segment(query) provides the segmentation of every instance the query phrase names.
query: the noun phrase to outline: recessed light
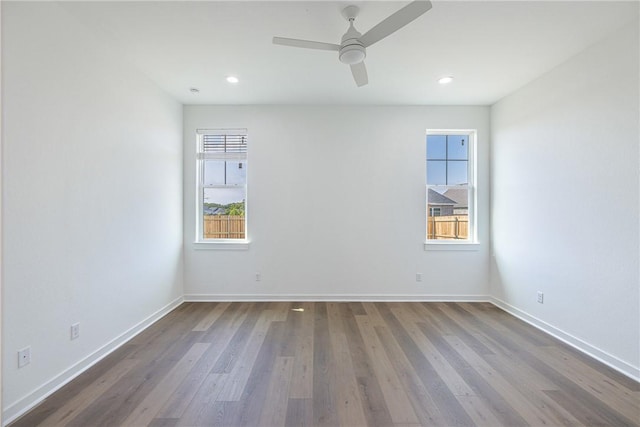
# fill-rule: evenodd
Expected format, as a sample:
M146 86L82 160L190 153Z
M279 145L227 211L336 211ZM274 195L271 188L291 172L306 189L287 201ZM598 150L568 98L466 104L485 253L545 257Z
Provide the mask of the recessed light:
M193 87L189 89L190 92L194 94L198 94L200 92L199 89Z
M438 83L444 85L452 82L453 81L453 77L451 76L445 76L438 79Z
M226 78L227 82L232 83L234 84L239 82L239 79L237 77L233 76L229 76L227 77Z

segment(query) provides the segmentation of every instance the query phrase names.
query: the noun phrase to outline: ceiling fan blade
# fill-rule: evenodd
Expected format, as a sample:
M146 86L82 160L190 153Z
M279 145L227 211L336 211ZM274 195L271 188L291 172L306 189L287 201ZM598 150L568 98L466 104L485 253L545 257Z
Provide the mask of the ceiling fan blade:
M371 45L388 36L411 22L432 8L432 3L428 0L416 0L394 13L372 28L359 38L360 42L366 47Z
M273 44L304 48L305 48L334 51L339 51L340 45L335 44L312 41L279 37L273 37Z
M362 62L355 64L350 65L351 71L354 79L358 87L364 86L364 85L368 84L368 78L367 71L363 60Z

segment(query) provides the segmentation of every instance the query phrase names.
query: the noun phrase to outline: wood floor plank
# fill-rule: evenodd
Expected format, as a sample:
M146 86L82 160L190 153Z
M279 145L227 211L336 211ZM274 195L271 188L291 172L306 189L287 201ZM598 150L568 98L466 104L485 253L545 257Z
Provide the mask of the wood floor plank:
M386 327L378 326L374 328L378 336L396 371L400 373L398 377L402 384L404 389L409 390L408 397L419 420L421 425L440 426L451 426L449 422L445 421L437 405L420 379L404 352L394 341L390 331Z
M272 322L266 337L253 366L242 393L242 397L238 400L237 411L234 418L229 417L228 420L231 425L242 426L258 426L262 410L267 405L272 403L276 398L275 396L269 396L269 387L272 380L272 372L281 351L282 346L287 337L285 336L286 326L284 322Z
M516 335L521 339L527 342L531 346L540 347L557 345L558 341L543 332L532 327L521 320L512 316L496 307L484 312L476 311L471 313L478 322L484 319L490 319L493 328L499 330L508 336Z
M493 413L488 402L479 396L475 396L475 392L471 388L460 375L440 352L437 348L420 330L415 322L421 321L413 315L414 312L399 307L391 309L394 314L430 363L466 412L476 425L489 427L500 425L499 421Z
M241 410L241 402L215 402L210 408L205 422L194 425L197 426L233 427L238 427L241 425L235 421L240 418Z
M353 366L352 360L346 336L339 309L337 303L328 303L327 308L328 324L331 347L333 351L333 357L332 384L335 384L335 405L337 409L341 425L362 426L366 425L366 419L363 408L359 387Z
M131 342L136 344L136 350L128 357L144 360L161 358L171 348L175 346L176 341L176 337L183 337L193 329L193 325L199 321L210 309L210 303L198 304L188 303L188 308L181 311L181 315L169 316L161 319L156 323L157 327L147 329L137 336L133 338ZM172 311L170 315L175 314Z
M269 303L267 310L270 310L272 314L271 317L273 321L286 321L290 313L291 302L281 301L279 302L273 302Z
M377 326L385 326L386 324L383 318L381 317L377 308L382 303L363 302L361 304L365 310L366 315L368 324L375 328ZM355 317L361 319L365 317L363 317Z
M348 303L350 309L353 314L358 315L366 315L366 311L363 306L361 302L350 302L352 303Z
M422 322L417 325L429 340L431 340L441 353L464 379L467 384L474 390L474 395L484 397L490 404L491 411L500 421L500 425L515 427L516 426L526 426L529 424L507 402L492 386L491 382L482 377L467 361L458 354L440 334L440 330L436 329L430 322Z
M157 417L166 418L181 418L188 406L223 353L223 352L246 318L247 314L246 310L239 306L239 310L229 309L220 318L224 323L209 328L209 331L215 335L215 340L208 337L202 337L205 342L212 343L203 356L189 373L185 377L183 381L175 391L165 403L159 413Z
M334 386L331 382L330 368L333 362L329 332L326 303L316 303L316 307L314 313L313 379L313 388L312 392L313 402L313 420L315 426L325 426L329 427L339 425L339 421L334 400L335 396L333 390Z
M96 399L117 382L124 376L128 374L140 361L132 359L123 359L123 360L96 380L95 382L84 388L82 393L76 395L68 401L55 412L41 422L40 425L45 426L54 426L66 424Z
M290 398L295 399L308 399L312 398L313 386L313 365L314 343L314 310L315 304L307 302L297 305L304 311L291 313L291 317L295 317L299 320L300 326L296 331L295 339L297 344L294 353L294 362L292 376L292 381L290 387Z
M195 331L205 331L209 329L231 304L230 302L222 302L216 304L211 310L192 330Z
M218 401L238 401L242 395L244 389L248 380L252 369L272 321L274 313L266 309L254 326L248 338L248 342L234 367L229 374L229 379L225 384L223 391L218 397Z
M365 316L356 316L356 320L371 361L374 372L378 380L393 422L395 423L416 424L420 422L399 379L388 356L383 350L383 346L376 334L374 324L380 325L381 319L375 318L373 324L369 322L369 315ZM370 308L365 305L368 313Z
M308 399L290 398L287 407L287 413L285 423L285 427L309 427L314 426L313 417L313 399Z
M196 343L191 348L183 357L167 374L135 409L131 413L122 423L125 426L132 426L147 425L156 417L162 406L172 395L178 386L208 348L211 345L207 343Z
M580 401L580 397L575 396L562 390L554 390L552 391L545 391L553 401L557 403L571 413L585 426L607 426L624 426L633 425L626 422L620 423L620 420L612 419L609 413L601 411L596 407L592 407Z
M640 427L640 384L488 303L308 302L263 302L184 303L18 419L10 427L64 426L69 427L112 427L133 426L170 427L311 426L315 427L466 426L516 427L521 426L621 426Z
M283 345L279 354L282 357L288 357L295 358L296 352L300 346L301 337L302 321L305 313L299 302L294 302L290 304L289 315L283 320L277 320L285 323L285 333L287 337Z
M521 400L531 404L532 412L539 412L541 418L549 420L556 425L575 426L581 424L574 416L551 399L542 390L556 390L557 386L543 376L537 371L530 368L497 342L493 341L491 347L497 350L494 354L477 354L475 359L478 364L473 367L479 372L487 372L488 365L501 375L497 377L498 381L508 378L508 383L525 398ZM476 337L484 334L479 333L485 326L478 322L474 316L458 304L451 304L447 310L463 329L471 329L471 324L477 332L472 336ZM492 341L488 337L480 341Z
M484 399L482 397L470 395L461 395L455 397L473 421L474 425L481 427L493 427L503 425L490 409L490 404Z
M159 338L159 347L154 351L150 351L143 359L141 353L135 353L135 359L140 361L137 369L131 370L129 375L122 378L67 424L70 427L103 426L109 427L121 425L124 420L173 367L184 355L199 338L201 333L190 332L193 326L180 322L181 335L174 336L173 343L167 347L165 340ZM200 321L201 307L197 307L193 310L198 316L186 315L194 322ZM147 347L154 348L156 343L152 342ZM118 411L109 410L114 407L118 407Z
M518 361L507 359L500 355L484 355L483 358L495 371L500 373L517 390L518 390L525 399L536 407L544 417L553 420L557 425L570 426L578 426L582 424L573 415L552 399L545 392L559 389L556 385L551 385L551 382L541 377L536 371L529 369L521 369L523 364Z
M174 418L156 418L147 426L150 427L174 427L177 425L178 419Z
M449 328L447 324L441 321L434 309L435 305L432 303L419 303L408 305L408 309L415 312L417 316L421 318L423 322L428 322L431 327L439 336L448 335L453 335L455 332Z
M458 316L459 313L454 310L455 303L446 304L442 303L436 303L432 309L436 312L437 316L441 323L445 323L452 332L453 333L447 336L456 336L462 339L466 345L470 347L476 353L481 355L488 354L494 354L491 350L476 338L470 330L460 325L463 321ZM470 328L473 327L473 331L477 331L477 325L466 325Z
M234 367L238 359L242 354L256 323L260 318L264 319L264 304L253 304L242 324L235 334L218 359L212 370L213 373L229 373Z
M370 358L367 353L365 345L357 325L355 314L360 313L367 315L362 305L356 306L356 310L354 313L352 304L341 304L339 308L353 363L354 374L356 375L363 407L368 426L385 427L393 424L390 414L379 384L374 372Z
M198 426L201 419L207 419L206 413L214 404L217 400L218 395L220 394L229 375L223 374L210 373L203 381L187 407L183 412L177 423L178 426Z
M477 353L462 340L456 336L446 336L444 338L484 379L490 381L494 389L531 425L564 425L563 420L554 418L552 413L544 410L545 406L524 397L511 381L506 380L500 373L495 370Z
M540 359L556 370L562 370L573 378L575 382L579 385L586 391L598 398L605 398L609 406L629 419L640 419L640 402L629 389L609 381L608 378L597 371L584 364L566 352L559 348L551 347L545 347L546 351L539 353Z
M481 356L495 371L499 373L530 402L534 404L539 410L541 414L557 423L557 425L572 426L581 425L575 417L551 399L543 391L557 390L557 386L534 370L524 364L517 358L508 358L501 354L489 354Z
M391 311L431 365L453 394L457 396L470 396L475 393L471 388L438 350L434 344L426 337L416 324L422 320L413 315L411 311L399 308L391 308Z
M552 380L561 393L546 393L550 395L564 396L566 392L579 402L589 402L590 411L599 416L600 422L609 423L613 425L640 425L640 420L630 418L610 407L616 405L624 404L619 401L615 404L608 402L609 396L591 393L580 386L579 379L574 377L569 371L567 364L559 364L554 367L544 361L547 357L546 353L550 350L548 345L536 345L535 342L548 344L547 340L532 340L531 336L535 333L526 330L519 320L505 317L501 314L504 323L513 324L514 329L518 333L501 333L490 327L485 326L482 331L511 351L525 363L534 369L541 375ZM486 325L495 325L499 323L497 319L491 316L479 316L478 320ZM571 404L569 408L574 409L580 406ZM574 417L579 418L574 412L570 411ZM603 364L600 369L606 370Z
M289 357L277 357L272 373L271 378L267 392L267 396L271 396L270 403L263 406L258 425L263 426L284 426L286 421L289 391L293 366L293 358Z
M470 311L477 310L477 308L465 308L460 304L452 304L451 310L458 319L463 328L473 324L479 332L473 335L479 339L477 340L487 344L485 345L496 350L493 354L486 354L482 357L495 368L515 381L520 380L520 382L527 384L527 389L546 390L557 390L557 385L527 364L522 362L518 356L486 334L487 325L478 321L477 317ZM502 336L508 336L511 334L511 330L507 329L502 329ZM536 339L537 342L541 342L547 344L545 340Z
M433 412L432 416L436 421L439 418L437 414L441 415L445 424L449 426L466 426L472 424L471 420L466 412L455 398L453 393L426 358L420 349L411 338L399 320L394 316L389 307L385 304L381 304L380 307L381 316L385 321L392 333L392 337L389 338L390 341L395 339L399 344L415 371L437 408L437 412Z
M558 386L552 381L535 370L530 368L527 364L523 363L517 358L510 358L500 354L493 354L491 355L484 355L483 358L492 368L498 371L512 382L516 381L521 383L525 383L529 389L544 391L557 390Z
M80 394L77 390L83 390L95 384L102 377L107 376L118 377L118 373L110 374L109 372L125 360L135 350L137 346L131 343L127 343L122 346L106 357L99 363L94 365L82 374L60 389L52 395L46 398L43 402L11 424L14 427L29 427L41 425L44 420L53 414L57 412ZM82 405L82 407L67 407L75 414L81 412L84 407L92 402L88 398ZM65 417L65 421L71 418Z
M209 342L213 344L218 340L221 333L226 333L226 329L233 327L234 331L232 336L237 342L241 325L245 325L245 322L249 316L257 316L257 310L255 308L255 303L247 302L241 303L232 303L210 327L205 331L203 331L200 337L200 342ZM231 347L227 346L224 349L225 353Z

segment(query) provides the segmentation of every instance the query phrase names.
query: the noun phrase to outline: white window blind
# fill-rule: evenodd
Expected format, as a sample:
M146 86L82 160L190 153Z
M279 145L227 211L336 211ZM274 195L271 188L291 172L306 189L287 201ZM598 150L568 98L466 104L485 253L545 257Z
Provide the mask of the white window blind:
M199 137L198 158L201 160L207 159L212 160L241 160L246 159L247 153L247 134L246 130L198 130Z

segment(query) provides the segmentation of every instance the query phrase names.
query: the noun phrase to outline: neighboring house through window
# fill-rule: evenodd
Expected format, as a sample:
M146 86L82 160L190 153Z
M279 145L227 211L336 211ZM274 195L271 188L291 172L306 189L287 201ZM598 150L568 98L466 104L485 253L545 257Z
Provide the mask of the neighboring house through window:
M197 130L197 180L198 184L196 241L202 242L229 241L246 240L247 158L247 134L246 129Z
M474 209L475 199L475 131L427 131L426 150L427 226L426 241L442 240L474 242L476 233Z

